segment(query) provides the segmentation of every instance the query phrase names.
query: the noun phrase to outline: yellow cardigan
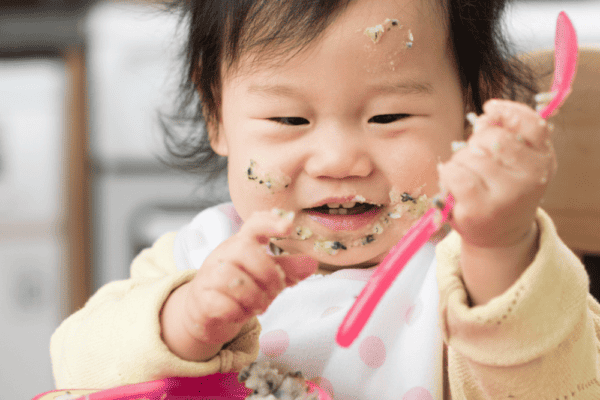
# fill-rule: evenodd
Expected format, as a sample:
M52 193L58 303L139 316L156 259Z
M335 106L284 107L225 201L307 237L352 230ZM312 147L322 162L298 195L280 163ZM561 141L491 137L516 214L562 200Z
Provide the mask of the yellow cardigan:
M440 293L439 319L447 351L444 375L447 383L444 400L480 399L585 400L600 400L600 305L589 293L589 279L582 264L558 237L552 221L544 211L538 209L538 222L540 229L540 248L533 262L516 282L504 293L482 306L469 307L459 265L460 236L452 231L436 248L438 286ZM130 279L112 282L99 289L81 309L66 319L52 335L50 349L56 388L106 388L175 376L201 376L219 372L237 371L258 357L260 326L256 317L249 321L236 338L208 362L192 362L183 360L172 354L161 339L159 317L162 306L172 290L193 278L196 270L177 271L173 257L174 232L160 238L151 248L143 251L132 263Z

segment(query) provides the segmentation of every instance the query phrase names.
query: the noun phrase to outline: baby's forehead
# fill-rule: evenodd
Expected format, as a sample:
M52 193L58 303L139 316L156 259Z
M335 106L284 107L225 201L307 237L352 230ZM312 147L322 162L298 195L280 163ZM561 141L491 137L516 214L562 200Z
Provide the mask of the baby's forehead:
M448 38L443 10L436 9L432 3L437 0L414 1L408 0L378 0L379 7L371 7L367 0L352 1L347 8L342 12L318 35L299 37L281 42L273 41L270 45L264 44L246 48L240 47L239 51L223 69L224 77L261 71L267 73L276 71L287 65L309 59L312 52L324 47L333 55L339 52L355 53L356 61L373 65L367 69L373 72L385 66L399 68L404 60L413 57L438 57L446 52ZM388 6L380 6L386 2Z

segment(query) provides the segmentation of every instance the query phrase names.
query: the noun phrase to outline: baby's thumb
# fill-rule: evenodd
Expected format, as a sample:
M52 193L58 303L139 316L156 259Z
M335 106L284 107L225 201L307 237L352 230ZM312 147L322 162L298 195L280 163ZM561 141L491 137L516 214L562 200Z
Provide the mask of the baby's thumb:
M276 257L276 261L282 268L286 275L286 285L294 284L314 274L318 269L318 261L306 255L285 255Z

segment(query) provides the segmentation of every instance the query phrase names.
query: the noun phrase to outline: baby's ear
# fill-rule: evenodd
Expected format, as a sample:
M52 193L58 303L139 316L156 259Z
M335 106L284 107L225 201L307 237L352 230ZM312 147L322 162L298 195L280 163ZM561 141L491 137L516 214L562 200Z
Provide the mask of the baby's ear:
M214 152L221 156L228 156L228 145L226 136L222 133L219 133L219 127L217 122L207 122L206 124L207 132L209 137L210 145Z

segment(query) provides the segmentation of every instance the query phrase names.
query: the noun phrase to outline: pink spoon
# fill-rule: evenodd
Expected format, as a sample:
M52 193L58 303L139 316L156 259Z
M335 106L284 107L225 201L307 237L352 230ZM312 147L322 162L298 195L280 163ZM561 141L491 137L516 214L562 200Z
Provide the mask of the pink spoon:
M575 76L577 67L578 45L576 33L572 23L564 11L559 14L557 21L555 40L555 69L553 83L551 87L551 92L556 93L553 99L549 102L545 108L540 111L540 116L545 119L552 115L553 112L561 106L571 92L571 86Z
M412 257L446 221L454 204L454 198L449 193L443 204L428 210L421 218L391 250L378 267L366 285L345 317L337 332L336 341L341 347L349 347L360 333L380 300L407 263ZM576 71L578 47L576 34L573 25L564 11L558 15L555 40L555 71L551 92L555 95L552 99L540 112L540 116L546 120L564 101L571 91L571 86Z

